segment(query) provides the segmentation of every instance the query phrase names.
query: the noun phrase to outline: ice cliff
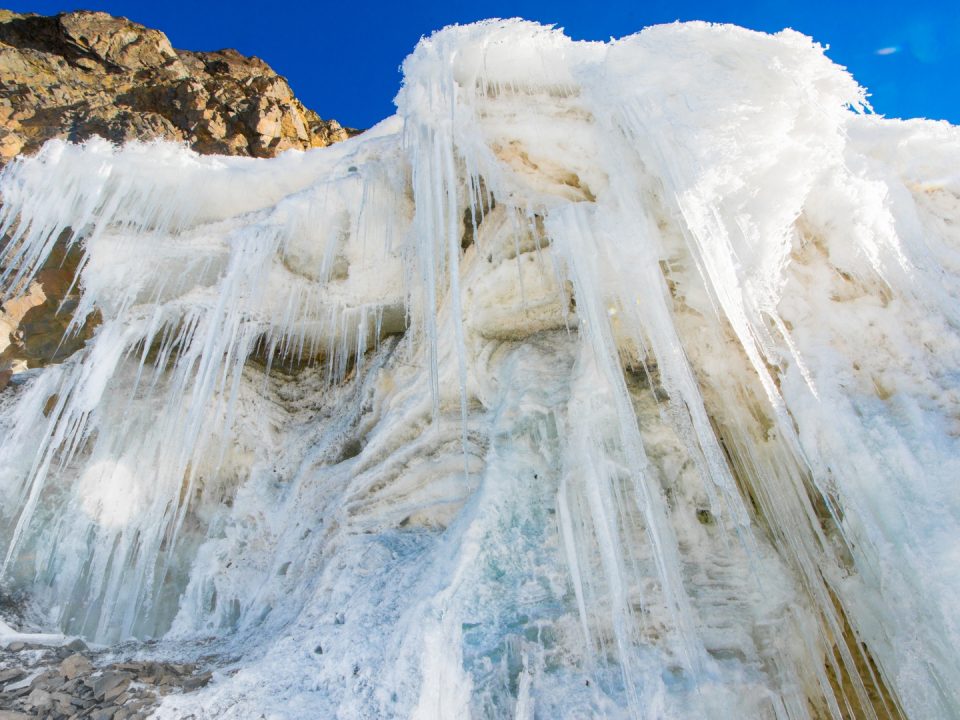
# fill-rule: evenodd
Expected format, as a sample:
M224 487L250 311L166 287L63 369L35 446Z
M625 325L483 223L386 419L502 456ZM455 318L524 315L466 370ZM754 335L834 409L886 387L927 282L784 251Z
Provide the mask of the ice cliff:
M103 319L84 349L0 395L0 527L4 588L26 592L34 620L96 642L163 638L152 650L220 657L215 681L197 694L168 697L157 713L163 718L946 718L960 715L960 304L960 130L945 123L891 121L864 113L864 91L809 38L696 23L659 26L611 43L573 42L559 31L518 20L447 28L422 41L405 62L397 114L361 136L321 149L269 159L203 157L174 144L47 143L35 158L15 160L1 175L8 295L22 291L59 244L82 248L73 330L95 312Z

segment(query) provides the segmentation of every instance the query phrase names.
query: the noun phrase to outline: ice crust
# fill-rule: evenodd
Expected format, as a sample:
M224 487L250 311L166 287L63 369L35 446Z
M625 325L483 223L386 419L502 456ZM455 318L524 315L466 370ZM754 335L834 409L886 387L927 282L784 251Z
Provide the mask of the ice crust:
M85 349L5 395L0 404L0 527L4 587L27 592L35 622L100 643L161 637L160 651L233 657L231 668L198 694L165 699L159 718L803 718L960 716L960 381L960 130L945 123L888 120L864 113L865 92L806 36L693 23L658 26L610 43L573 42L560 31L515 19L448 28L422 40L405 62L397 115L347 143L268 160L204 157L170 144L48 143L34 158L15 160L0 177L8 294L22 291L58 241L83 245L77 327L96 309L104 320Z

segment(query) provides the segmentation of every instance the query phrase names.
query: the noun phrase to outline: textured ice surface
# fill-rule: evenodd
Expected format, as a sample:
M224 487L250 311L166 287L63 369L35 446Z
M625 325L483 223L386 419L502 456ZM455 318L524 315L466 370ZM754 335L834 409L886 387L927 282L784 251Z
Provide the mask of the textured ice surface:
M960 130L944 123L891 121L863 114L864 92L807 37L788 31L773 36L697 23L654 27L610 44L573 42L558 31L519 20L448 28L422 41L405 63L397 115L357 138L328 148L266 160L200 157L176 145L47 144L35 158L14 162L0 177L10 293L22 289L58 240L83 245L77 326L96 309L104 319L87 348L3 397L0 502L4 587L28 593L35 621L99 642L163 637L158 650L233 658L214 683L194 695L166 698L160 717L273 718L669 718L948 717L960 715L960 380Z

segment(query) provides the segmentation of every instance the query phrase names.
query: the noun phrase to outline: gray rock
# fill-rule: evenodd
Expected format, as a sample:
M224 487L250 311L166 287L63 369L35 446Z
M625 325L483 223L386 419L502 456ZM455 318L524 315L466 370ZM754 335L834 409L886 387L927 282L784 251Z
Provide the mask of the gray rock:
M34 709L45 709L51 707L53 703L51 694L46 690L39 688L35 688L30 693L25 700L27 706Z
M78 676L90 673L93 667L89 659L79 653L75 653L64 659L60 664L59 668L60 674L68 680L72 680Z
M91 712L89 716L93 720L111 720L119 709L115 706L112 705L96 709Z
M189 692L206 686L210 681L212 677L212 673L208 672L188 678L183 681L182 686L185 692Z
M82 675L70 680L68 680L61 685L60 690L71 694L72 695L76 695L89 690L84 684Z
M30 693L32 688L28 685L22 687L16 688L5 688L3 694L8 697L12 699L24 696Z
M85 682L93 691L93 695L97 700L110 699L114 698L121 694L130 684L132 677L127 673L108 670L101 675L93 678L88 678Z
M138 677L148 666L153 665L153 663L147 662L126 662L122 663L113 664L114 669L121 671L131 672L133 675Z
M148 707L148 704L143 702L132 702L122 708L113 716L113 720L127 720L144 718L148 716L149 712L144 709Z
M71 697L70 704L80 709L86 709L92 707L97 703L92 699L86 699L73 695Z
M104 694L104 699L108 701L115 701L119 703L125 701L126 697L120 700L124 695L131 682L131 678L127 677Z
M7 668L9 669L0 670L0 685L21 679L26 675L25 671L19 668Z
M62 679L59 672L53 669L48 669L34 677L30 683L30 687L48 690L54 688L58 688L62 683Z
M72 698L69 694L62 692L54 692L50 694L55 708L61 715L69 715L75 712L72 706Z
M77 638L64 646L65 649L75 653L80 653L88 651L89 648L83 640L79 638Z
M34 716L19 712L8 710L0 710L0 720L31 720Z

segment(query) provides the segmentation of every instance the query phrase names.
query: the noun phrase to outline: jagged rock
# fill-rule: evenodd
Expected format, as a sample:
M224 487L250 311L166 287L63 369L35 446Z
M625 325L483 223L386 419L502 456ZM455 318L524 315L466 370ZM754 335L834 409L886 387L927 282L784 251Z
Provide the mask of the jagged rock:
M5 688L3 695L11 699L15 699L27 695L31 692L31 688L27 686L11 689Z
M2 128L0 131L0 162L5 162L20 153L26 140L20 135L8 128ZM16 126L19 127L19 122Z
M35 716L14 711L0 709L0 720L29 720Z
M78 246L69 248L61 241L26 293L4 304L0 313L0 334L6 335L0 341L0 368L11 368L17 372L25 367L34 368L63 360L85 344L100 321L99 313L95 313L86 319L79 332L65 335L79 299L79 291L74 282L77 270L82 254ZM86 648L79 646L70 650Z
M20 668L7 668L9 669L0 670L0 685L19 680L25 676L25 672Z
M113 716L113 720L128 720L131 718L141 717L136 709L130 708L125 706L117 711Z
M160 67L178 61L177 56L164 33L129 22L118 23L118 19L101 12L71 13L60 16L60 24L66 41L82 52L88 53L108 65L134 70L146 68Z
M212 673L206 672L199 675L191 677L183 681L182 687L187 692L198 689L207 685L212 678Z
M73 714L72 703L73 698L69 694L59 691L50 694L54 707L62 714Z
M0 91L0 163L22 152L32 152L51 137L81 140L96 134L114 141L161 138L185 142L200 152L270 156L287 149L320 147L346 138L353 132L306 109L294 95L287 82L259 58L245 57L233 49L202 53L174 49L164 33L102 12L79 11L49 17L0 11L0 74L5 79Z
M57 670L50 669L41 673L32 679L30 683L30 687L36 689L48 689L57 685L60 683L60 676Z
M94 697L98 700L111 699L121 694L129 685L132 679L128 673L108 670L98 676L89 678L86 683L93 691Z
M91 712L89 716L93 720L111 720L119 709L115 706L111 705L103 708L99 708Z
M78 675L89 673L93 666L89 659L81 654L76 653L63 660L60 665L60 674L68 680L75 679Z
M52 698L49 692L40 688L35 688L30 692L25 701L28 707L36 709L44 709L49 708L52 704Z
M13 298L3 304L3 311L0 315L0 352L6 349L11 343L9 336L12 332L16 331L27 312L33 308L44 303L47 298L40 283L36 282L29 287L26 293Z
M125 678L117 685L106 692L104 696L104 701L114 701L121 705L127 698L126 691L131 682L131 678Z
M88 650L88 647L84 641L80 638L76 638L69 643L65 645L62 649L75 653L84 652Z

